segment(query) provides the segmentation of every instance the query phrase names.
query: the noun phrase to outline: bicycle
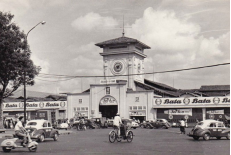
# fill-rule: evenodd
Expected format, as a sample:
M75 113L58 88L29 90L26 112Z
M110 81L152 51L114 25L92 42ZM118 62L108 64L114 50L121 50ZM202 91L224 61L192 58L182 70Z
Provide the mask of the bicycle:
M117 140L117 142L121 142L122 138L124 140L128 140L126 141L130 143L131 141L132 143L133 137L134 136L132 131L131 130L127 130L125 134L125 131L123 135L121 131L121 136L118 136L118 129L114 128L113 130L109 132L109 140L112 144L113 143Z

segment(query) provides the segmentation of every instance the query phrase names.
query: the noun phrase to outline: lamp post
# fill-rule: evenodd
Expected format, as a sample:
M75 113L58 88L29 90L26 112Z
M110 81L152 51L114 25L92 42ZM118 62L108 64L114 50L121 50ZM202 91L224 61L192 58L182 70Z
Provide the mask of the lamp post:
M26 123L26 73L24 68L24 123ZM26 35L26 42L28 37L28 36L31 31L40 24L44 25L46 22L44 21L42 21L40 22L30 29Z

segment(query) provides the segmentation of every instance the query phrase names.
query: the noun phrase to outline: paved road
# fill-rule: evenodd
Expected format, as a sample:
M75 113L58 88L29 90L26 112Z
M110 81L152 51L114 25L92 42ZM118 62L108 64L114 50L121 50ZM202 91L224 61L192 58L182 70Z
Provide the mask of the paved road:
M97 129L93 130L81 131L72 130L73 132L69 134L60 135L59 140L55 142L51 139L39 144L39 148L35 154L38 155L72 155L76 154L81 155L101 154L106 155L122 154L126 155L130 154L133 155L219 155L230 155L230 141L223 138L220 140L212 139L208 141L205 141L201 139L198 141L192 140L194 139L185 135L179 134L179 128L172 128L170 129L139 129L133 130L135 135L134 139L131 144L124 141L120 142L110 143L108 139L108 134L111 129ZM17 150L12 150L10 154L18 155L30 153L27 149L15 149ZM187 134L190 130L188 127ZM4 152L0 152L1 155ZM0 138L0 143L2 140Z

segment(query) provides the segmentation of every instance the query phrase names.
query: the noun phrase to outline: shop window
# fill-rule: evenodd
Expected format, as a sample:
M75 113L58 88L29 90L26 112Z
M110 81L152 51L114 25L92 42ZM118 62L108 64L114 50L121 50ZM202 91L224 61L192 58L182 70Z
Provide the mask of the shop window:
M77 111L80 111L80 107L77 107Z
M82 99L79 99L79 104L82 104Z
M137 106L133 106L133 110L137 110Z
M142 106L138 106L138 110L142 110Z
M139 97L136 97L135 100L135 102L139 102Z

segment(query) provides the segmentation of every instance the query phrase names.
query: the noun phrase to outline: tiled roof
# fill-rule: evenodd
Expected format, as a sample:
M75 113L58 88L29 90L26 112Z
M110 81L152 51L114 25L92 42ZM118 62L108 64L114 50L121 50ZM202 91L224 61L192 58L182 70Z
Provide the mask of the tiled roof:
M137 85L142 87L147 90L152 90L158 92L162 94L166 94L173 97L177 97L180 95L178 94L180 93L176 92L165 90L160 89L150 85L146 84L136 81L135 82Z
M172 87L165 84L152 81L145 79L144 80L145 85L146 84L157 85L165 89L176 91L177 89Z
M212 91L215 90L213 91L224 90L230 90L230 85L208 85L206 86L201 86L200 91Z
M135 39L126 37L122 36L124 37L121 37L109 40L99 43L95 44L97 46L101 47L101 48L105 45L121 44L126 43L138 43L145 49L150 49L150 47L139 41Z

